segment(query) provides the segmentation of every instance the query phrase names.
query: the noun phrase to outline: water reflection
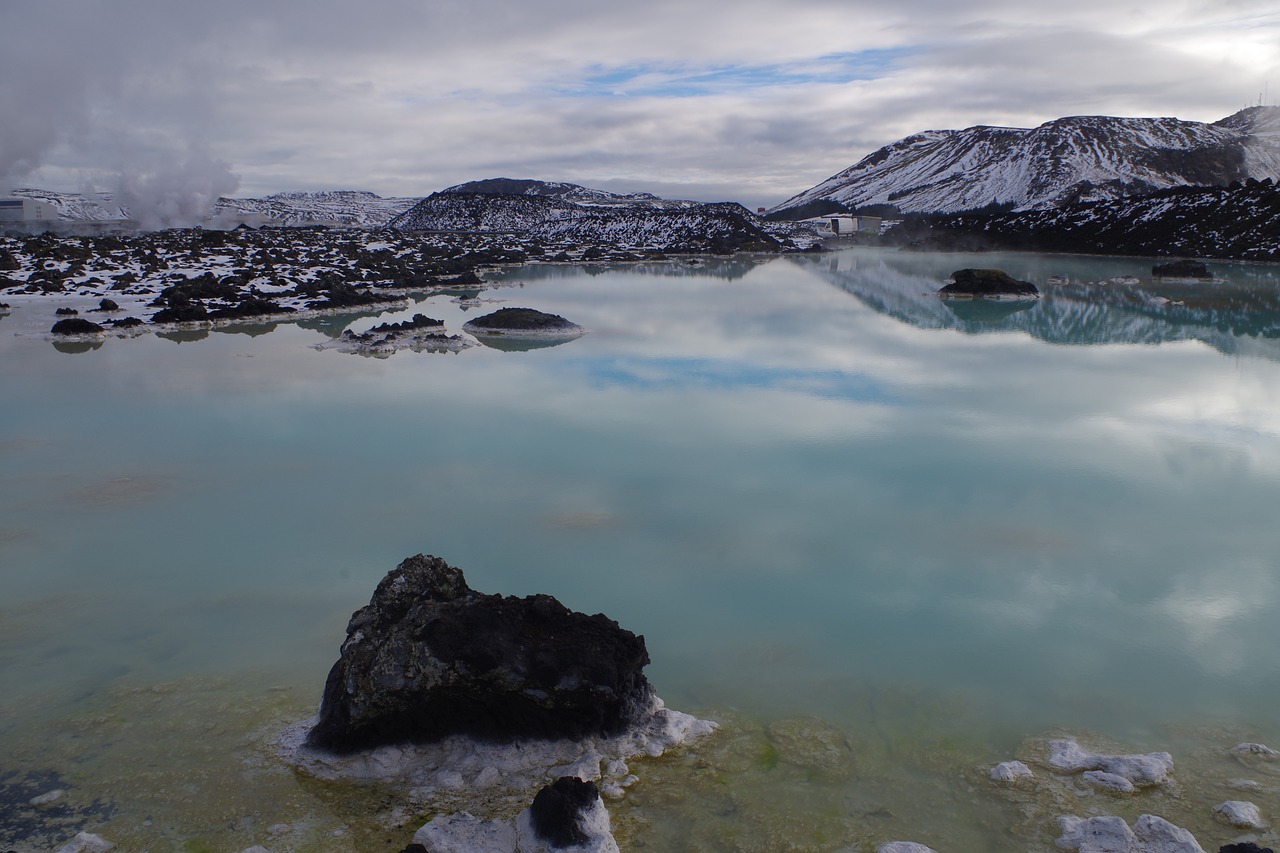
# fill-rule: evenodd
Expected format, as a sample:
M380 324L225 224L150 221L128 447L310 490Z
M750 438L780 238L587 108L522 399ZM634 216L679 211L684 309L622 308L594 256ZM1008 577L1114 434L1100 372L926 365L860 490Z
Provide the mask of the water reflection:
M1036 306L1037 300L983 299L948 299L943 302L965 326L974 326L1000 324L1016 313L1028 310Z
M658 276L630 266L603 276L573 267L529 267L521 302L577 319L593 333L537 357L505 357L479 347L464 359L338 359L311 347L356 322L354 315L307 318L254 338L223 335L180 351L147 335L110 348L110 358L60 359L40 337L0 337L10 432L4 452L0 652L13 686L1 699L0 753L63 766L97 755L85 772L130 815L106 834L130 849L146 847L143 817L189 836L220 815L262 811L262 824L311 818L226 779L270 727L268 690L239 696L257 664L299 698L288 719L310 714L348 619L388 568L408 554L431 550L464 567L475 588L518 595L545 592L647 635L653 682L672 707L718 716L724 739L667 764L617 808L671 824L633 833L662 850L689 843L674 827L696 827L712 851L749 834L761 849L783 849L809 825L832 834L816 850L892 837L951 840L953 849L1018 850L973 772L983 762L1010 758L1022 739L1061 725L1132 737L1122 747L1173 750L1186 791L1200 778L1165 722L1225 718L1274 727L1280 665L1267 651L1277 645L1274 505L1280 498L1280 363L1222 356L1204 346L1116 347L1044 345L1214 336L1202 320L1181 325L1154 303L1141 259L921 256L865 251L758 263L663 264ZM932 293L954 268L995 265L1037 284L1062 276L1054 296L1030 305L945 302ZM828 782L802 751L844 731L855 748L856 779ZM214 673L235 688L199 686L188 704L158 704L155 682ZM1266 268L1214 267L1220 279L1265 311ZM369 323L428 313L456 329L464 317L451 290ZM152 801L177 778L197 786L200 809ZM118 788L119 767L154 767L144 792ZM1028 824L1028 838L1054 829L1047 805ZM69 589L78 598L38 612L18 612ZM1220 788L1188 802L1206 823ZM247 830L217 849L244 849L265 839ZM292 798L292 775L270 776ZM1226 327L1219 343L1250 340Z
M1280 337L1280 283L1269 269L1241 265L1211 265L1216 280L1211 283L1153 280L1149 260L1129 258L1089 258L1008 254L975 256L855 250L823 256L796 256L789 259L877 311L923 329L955 329L971 335L999 331L1019 331L1050 343L1081 345L1124 343L1155 344L1196 339L1228 354L1239 353L1243 339L1268 341L1269 358L1280 359L1280 345L1269 342ZM999 267L1019 279L1033 282L1042 290L1042 298L1031 303L941 300L934 294L952 271L969 266Z
M203 341L209 337L210 332L207 327L189 329L185 328L155 332L157 338L179 344Z
M533 282L576 277L583 275L594 277L620 273L662 278L713 278L728 281L739 281L758 267L778 260L776 255L735 255L726 257L696 257L620 263L535 264L518 268L504 269L488 274L489 279L501 283Z
M103 345L103 341L99 339L97 340L80 340L74 341L56 340L52 341L53 348L60 352L68 354L80 354L89 352L100 349Z
M251 337L256 337L268 334L276 330L280 324L273 322L252 323L244 322L239 322L228 324L220 324L210 327L213 332L224 334L243 335Z
M576 340L583 335L574 334L557 337L548 336L530 337L519 337L485 334L475 336L477 341L484 346L497 350L507 352L524 352L558 346Z

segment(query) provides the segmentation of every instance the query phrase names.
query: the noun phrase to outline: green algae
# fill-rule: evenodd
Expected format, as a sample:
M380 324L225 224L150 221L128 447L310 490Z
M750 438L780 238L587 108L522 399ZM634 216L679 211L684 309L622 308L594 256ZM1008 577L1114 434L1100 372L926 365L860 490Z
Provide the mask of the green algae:
M1005 751L985 736L982 719L958 699L895 688L843 704L840 715L766 718L743 712L715 712L719 730L662 756L628 761L640 781L608 805L621 849L745 853L873 850L886 840L912 840L950 851L1053 851L1060 814L1116 814L1131 822L1144 813L1158 814L1193 833L1208 850L1240 836L1212 818L1212 806L1227 799L1256 799L1266 811L1280 789L1280 762L1230 752L1235 743L1266 740L1266 733L1246 728L1205 724L1153 731L1147 743L1125 743L1088 732L1046 733ZM97 833L123 848L175 853L241 850L254 845L307 853L399 851L431 817L465 806L487 817L515 817L519 798L484 797L460 790L452 801L425 801L392 784L320 780L296 772L279 759L274 741L285 727L308 715L315 701L311 690L277 683L266 673L245 673L235 678L196 678L147 685L119 683L78 701L59 716L10 724L0 735L10 771L34 780L21 794L52 786L65 789L64 841L80 829ZM1044 763L1046 738L1069 733L1094 750L1120 753L1167 748L1176 758L1171 781L1124 797L1096 792L1069 774L1051 773ZM1032 783L1002 786L987 778L991 764L1014 757L1027 762L1036 775ZM0 837L5 848L30 853L57 839ZM1245 778L1257 781L1259 790L1243 792L1231 786Z

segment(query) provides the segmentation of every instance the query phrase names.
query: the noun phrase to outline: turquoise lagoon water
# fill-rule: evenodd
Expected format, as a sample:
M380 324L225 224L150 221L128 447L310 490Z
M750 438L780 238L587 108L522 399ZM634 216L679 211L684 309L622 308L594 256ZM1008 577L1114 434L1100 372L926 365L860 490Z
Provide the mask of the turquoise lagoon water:
M1065 731L1131 751L1170 749L1180 772L1179 795L1080 806L1129 815L1157 809L1215 846L1232 836L1203 812L1226 796L1196 775L1230 772L1211 756L1241 740L1280 741L1280 565L1280 269L1214 264L1214 287L1150 282L1150 261L1021 255L947 256L856 250L821 256L612 268L534 267L506 273L481 298L562 314L590 330L583 338L547 349L356 356L314 348L342 331L422 312L445 320L451 332L498 302L468 308L438 293L401 312L106 341L95 350L64 352L44 337L56 304L22 302L0 321L0 746L10 784L64 785L84 824L132 849L400 849L409 833L364 828L349 801L274 766L266 742L281 723L311 714L351 613L398 560L420 551L448 558L482 592L552 593L576 610L605 613L648 639L651 681L668 704L724 723L713 743L641 769L642 784L613 809L625 849L866 849L894 837L952 850L1052 848L1054 804L1019 802L984 785L980 767L1028 752L1027 740ZM996 265L1046 290L1039 303L943 302L931 293L954 268ZM802 744L834 736L849 748L848 766L826 767L786 735L796 729Z

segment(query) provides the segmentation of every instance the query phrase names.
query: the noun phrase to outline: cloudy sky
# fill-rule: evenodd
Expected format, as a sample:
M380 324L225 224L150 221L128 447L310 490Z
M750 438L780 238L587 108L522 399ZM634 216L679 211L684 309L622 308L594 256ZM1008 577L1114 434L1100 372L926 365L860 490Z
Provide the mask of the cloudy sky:
M461 181L500 176L565 180L606 189L651 191L666 196L772 205L811 186L883 145L919 130L989 124L1032 126L1063 115L1112 114L1214 121L1248 105L1280 99L1280 14L1274 0L1166 0L1160 2L981 0L679 0L364 0L221 0L205 4L158 0L0 0L0 184L70 191L170 186L248 197L288 190L367 189L388 196L421 196Z

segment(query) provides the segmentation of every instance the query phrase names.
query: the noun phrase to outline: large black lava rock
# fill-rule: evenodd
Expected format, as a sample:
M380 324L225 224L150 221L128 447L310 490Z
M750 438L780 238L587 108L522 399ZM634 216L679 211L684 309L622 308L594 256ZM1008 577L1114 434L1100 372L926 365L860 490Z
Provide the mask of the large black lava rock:
M1016 280L1003 271L996 269L961 269L952 274L953 281L940 289L939 294L946 296L992 297L1035 297L1039 295L1038 289L1031 283Z
M51 328L51 333L63 335L97 334L105 331L104 327L86 319L73 317L57 321Z
M537 332L580 331L580 327L561 316L526 308L503 308L486 315L472 320L465 324L464 329L482 331Z
M591 616L571 611L551 596L537 595L521 598L478 593L468 587L461 571L437 557L419 555L406 559L380 582L369 605L353 613L340 656L327 679L318 722L309 735L309 744L342 753L389 743L435 741L452 734L468 734L494 740L570 738L617 734L643 719L652 705L652 690L641 670L649 661L644 640L601 614Z

